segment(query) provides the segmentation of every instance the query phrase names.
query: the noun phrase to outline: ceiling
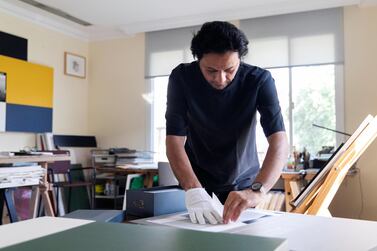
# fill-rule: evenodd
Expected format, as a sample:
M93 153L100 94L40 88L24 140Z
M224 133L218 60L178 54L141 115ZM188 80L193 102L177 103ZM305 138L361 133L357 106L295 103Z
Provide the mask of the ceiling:
M132 35L136 33L189 26L202 24L204 22L214 20L235 20L305 11L352 5L364 6L377 4L377 0L231 0L191 0L187 1L177 0L139 0L135 1L121 0L0 0L0 10L58 31L89 41L123 37ZM42 4L92 24L88 27L78 24L25 3L30 1Z

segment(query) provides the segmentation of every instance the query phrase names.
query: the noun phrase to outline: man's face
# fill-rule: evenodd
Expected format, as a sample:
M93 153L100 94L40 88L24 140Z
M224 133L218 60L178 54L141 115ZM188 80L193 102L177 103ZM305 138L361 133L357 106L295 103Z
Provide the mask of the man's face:
M238 52L230 51L222 54L214 53L210 53L204 54L202 58L200 59L199 64L201 71L208 83L214 88L220 90L224 89L225 87L229 85L235 76L240 65L240 61Z

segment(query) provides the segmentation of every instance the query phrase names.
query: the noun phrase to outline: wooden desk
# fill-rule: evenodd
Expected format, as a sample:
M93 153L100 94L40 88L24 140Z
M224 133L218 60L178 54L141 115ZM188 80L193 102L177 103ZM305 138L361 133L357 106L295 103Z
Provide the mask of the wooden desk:
M288 171L282 172L281 177L284 181L285 199L285 207L287 212L289 212L293 209L289 202L293 200L300 192L302 187L304 187L306 182L309 182L316 175L317 171L314 170L316 169L309 169L312 171L308 172L292 171Z
M117 175L125 175L125 176L129 174L140 174L144 175L144 187L149 188L153 187L153 177L158 174L158 169L156 168L144 168L140 169L130 168L125 168L105 167L96 167L96 170L103 173L113 173Z
M41 194L46 216L54 216L54 212L50 198L48 193L51 189L50 185L47 179L47 173L48 163L57 161L61 161L70 160L70 156L65 154L56 154L54 155L32 155L18 156L0 157L0 164L7 164L29 162L38 163L42 167L46 169L46 172L39 186L33 187L32 197L30 205L31 213L31 217L34 218L37 216L37 210L39 201L39 197ZM8 213L12 213L11 218L16 219L18 218L14 215L16 211Z

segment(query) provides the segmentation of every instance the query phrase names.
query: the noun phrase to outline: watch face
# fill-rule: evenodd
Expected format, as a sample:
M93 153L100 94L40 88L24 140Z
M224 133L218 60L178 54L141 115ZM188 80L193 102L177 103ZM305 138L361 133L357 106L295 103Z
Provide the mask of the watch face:
M254 191L260 191L261 187L262 187L262 183L258 182L256 182L251 185L251 189Z

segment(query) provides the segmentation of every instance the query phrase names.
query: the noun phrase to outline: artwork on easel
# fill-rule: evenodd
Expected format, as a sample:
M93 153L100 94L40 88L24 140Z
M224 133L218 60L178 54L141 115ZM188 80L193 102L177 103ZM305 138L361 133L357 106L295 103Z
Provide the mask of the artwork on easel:
M294 207L293 212L327 216L331 215L328 208L331 202L348 171L351 167L374 140L377 136L377 116L375 117L368 115L354 133L350 137L337 151L323 168L304 189L290 204Z
M304 188L290 204L295 207L299 206L304 199L308 196L311 191L313 191L314 187L320 183L325 177L335 160L339 157L339 153L342 148L343 148L344 144L343 142L332 155L328 160L323 168L320 169L316 174Z

